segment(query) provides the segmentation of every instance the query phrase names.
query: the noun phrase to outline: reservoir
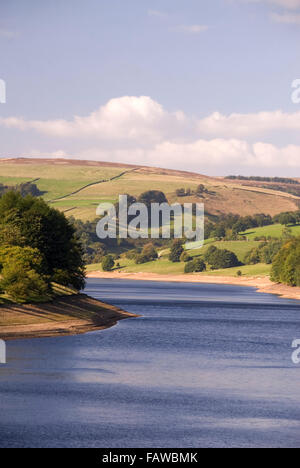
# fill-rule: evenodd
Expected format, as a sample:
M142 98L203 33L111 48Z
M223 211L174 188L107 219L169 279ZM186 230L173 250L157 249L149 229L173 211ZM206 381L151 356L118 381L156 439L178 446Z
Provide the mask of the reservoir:
M300 366L292 363L292 342L300 337L300 302L257 292L252 288L234 286L190 283L163 283L139 281L90 279L85 293L142 316L122 321L110 329L77 336L10 341L7 345L7 365L0 365L0 447L82 447L109 448L150 447L173 448L224 447L300 447Z

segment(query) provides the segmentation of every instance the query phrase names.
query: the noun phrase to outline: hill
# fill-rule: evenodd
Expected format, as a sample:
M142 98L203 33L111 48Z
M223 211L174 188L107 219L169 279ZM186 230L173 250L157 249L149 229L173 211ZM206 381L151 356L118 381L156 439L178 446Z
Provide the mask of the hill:
M221 177L211 177L191 172L105 162L56 159L41 159L17 158L15 159L0 159L0 183L10 186L26 182L34 182L42 193L43 198L53 206L67 214L83 220L91 220L95 218L96 209L98 204L104 201L116 202L119 194L127 193L137 196L147 190L162 190L170 202L204 202L207 215L217 215L231 213L246 215L252 215L256 213L263 213L273 215L287 211L294 211L299 207L300 195L286 192L286 184L261 183L260 181L250 181L233 180ZM199 184L204 184L205 190L200 197L193 194ZM190 188L191 195L181 197L177 195L176 191L182 188L189 193Z

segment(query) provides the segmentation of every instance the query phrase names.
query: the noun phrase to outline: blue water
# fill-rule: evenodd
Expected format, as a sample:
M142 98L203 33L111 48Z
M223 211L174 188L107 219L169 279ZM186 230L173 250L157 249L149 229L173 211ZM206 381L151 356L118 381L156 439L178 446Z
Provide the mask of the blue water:
M300 367L291 363L292 341L300 338L300 302L257 293L252 288L218 285L144 282L109 280L89 280L86 293L143 316L123 321L111 329L79 336L15 341L8 343L8 364L0 367L0 447L179 447L300 447Z

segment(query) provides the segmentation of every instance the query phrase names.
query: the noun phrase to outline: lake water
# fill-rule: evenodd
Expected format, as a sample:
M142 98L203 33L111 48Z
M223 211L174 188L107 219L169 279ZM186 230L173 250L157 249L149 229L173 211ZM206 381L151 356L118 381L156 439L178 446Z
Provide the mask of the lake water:
M141 318L125 320L111 329L79 336L16 341L8 343L8 364L0 367L0 447L159 447L163 448L234 447L300 447L300 367L291 363L292 341L300 338L300 302L257 293L254 289L222 285L141 282L114 280L89 280L87 293L135 313L142 314Z

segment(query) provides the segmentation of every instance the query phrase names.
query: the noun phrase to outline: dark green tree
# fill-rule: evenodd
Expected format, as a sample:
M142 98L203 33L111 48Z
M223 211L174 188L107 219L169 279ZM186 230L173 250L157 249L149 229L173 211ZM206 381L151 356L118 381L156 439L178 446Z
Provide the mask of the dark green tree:
M103 271L107 272L112 270L114 268L115 262L112 255L109 255L105 256L102 262L102 267Z
M171 247L169 256L169 260L174 263L180 262L180 260L181 256L184 251L182 244L183 243L179 240L174 240Z
M24 198L18 193L11 191L2 196L0 200L0 239L3 240L5 245L9 246L30 247L39 251L43 259L43 274L49 277L49 281L56 281L58 272L64 272L64 285L73 287L78 290L84 287L85 283L85 273L83 261L83 254L81 245L75 235L75 229L62 213L50 207L41 199L29 195Z

